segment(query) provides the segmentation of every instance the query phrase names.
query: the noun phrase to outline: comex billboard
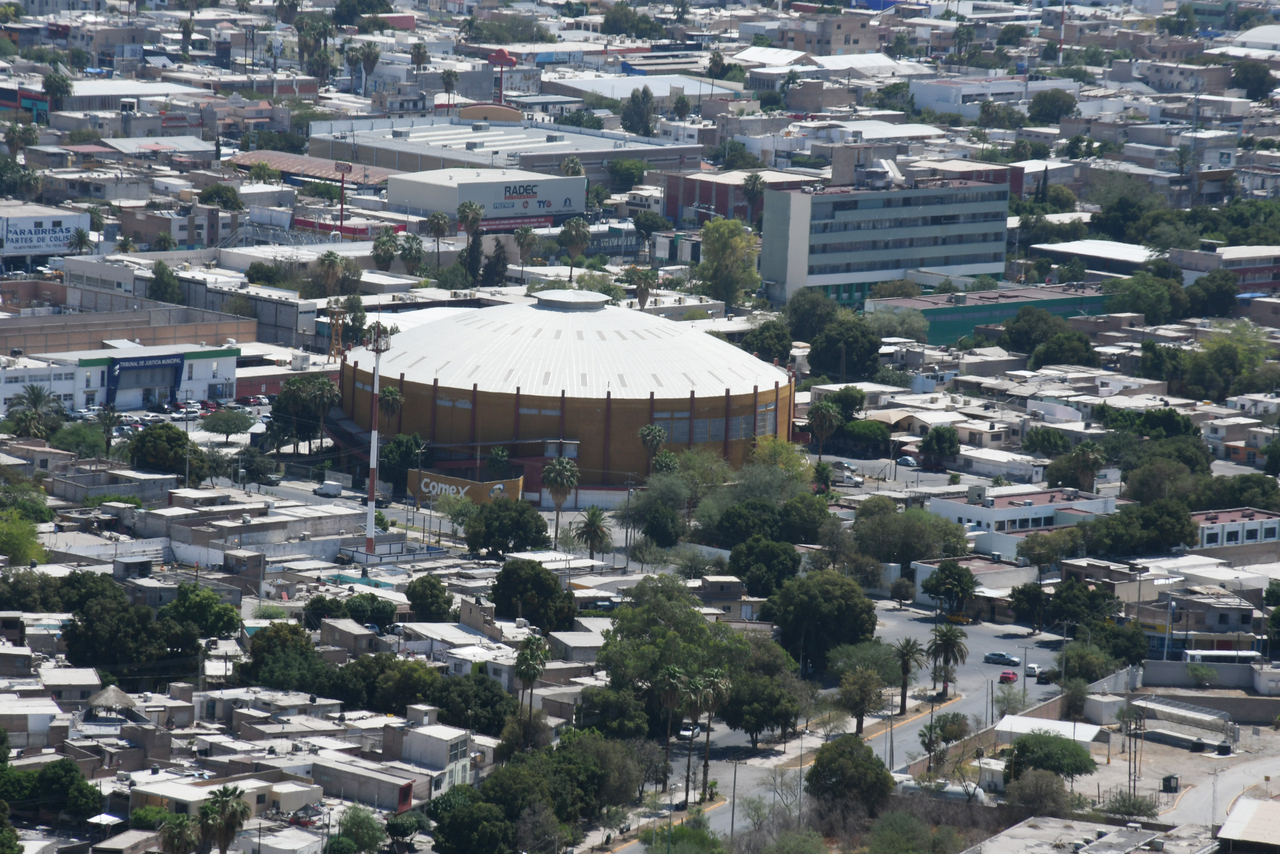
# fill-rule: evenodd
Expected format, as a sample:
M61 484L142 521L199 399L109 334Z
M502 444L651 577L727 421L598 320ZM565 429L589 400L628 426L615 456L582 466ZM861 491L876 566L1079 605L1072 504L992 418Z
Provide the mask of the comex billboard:
M464 497L477 504L484 504L504 497L518 499L522 496L523 477L507 480L480 482L411 469L408 474L408 483L411 491L421 506L429 505L436 497Z
M545 215L580 214L585 210L586 177L547 177L477 182L460 185L460 201L475 201L484 208L486 219Z

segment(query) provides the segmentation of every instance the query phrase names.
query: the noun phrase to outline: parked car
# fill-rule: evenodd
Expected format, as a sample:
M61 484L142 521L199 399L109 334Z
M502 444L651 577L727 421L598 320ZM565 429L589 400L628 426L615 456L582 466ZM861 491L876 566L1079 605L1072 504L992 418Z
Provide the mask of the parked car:
M692 740L698 738L701 734L701 729L699 725L695 724L690 726L685 726L679 731L678 738L682 740Z
M1024 670L1024 675L1028 677L1038 677L1045 669L1040 665L1028 663Z
M282 480L281 476L277 474L269 474L264 476L258 481L261 485L270 486L278 486L281 484Z
M313 494L318 496L331 497L340 497L342 493L342 486L339 482L333 481L326 481L325 483L313 489Z
M1018 676L1016 672L1011 670L1006 670L1001 673L999 680L1000 684L1012 684L1017 682Z
M1044 685L1047 684L1052 684L1049 671L1042 668L1036 677L1036 684Z
M266 395L257 395L252 397L252 405L257 406L267 406L271 404L271 402Z
M1010 666L1017 666L1021 663L1020 659L1001 651L987 653L984 657L984 663L992 663Z
M375 495L375 508L388 508L391 504L391 499L384 495Z
M142 423L147 424L161 423L166 420L163 415L157 413L149 412L139 417L139 419Z
M175 422L181 422L186 421L199 420L200 416L200 410L181 410L171 415L171 420Z
M897 465L905 467L914 467L918 466L918 463L914 457L910 456L902 456L897 461Z
M223 408L229 411L251 412L250 406L236 402L234 403L228 404Z
M235 399L234 403L244 406L252 406L254 397L250 396L241 396L236 398Z
M968 615L961 613L953 613L946 616L949 623L960 625L970 625L973 621Z

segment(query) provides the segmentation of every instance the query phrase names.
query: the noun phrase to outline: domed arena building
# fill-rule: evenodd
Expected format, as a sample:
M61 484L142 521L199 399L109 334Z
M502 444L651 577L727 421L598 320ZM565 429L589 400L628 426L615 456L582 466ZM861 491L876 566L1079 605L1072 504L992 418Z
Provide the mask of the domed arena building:
M535 294L536 303L459 311L393 336L381 362L381 385L399 388L403 399L400 412L390 419L380 415L379 433L386 440L398 433L417 433L428 445L422 466L457 477L488 481L485 462L494 447L505 447L516 472L523 468L525 498L541 500L541 467L559 455L574 459L580 470L579 491L566 506L616 506L626 501L626 487L641 484L648 473L649 456L639 437L640 427L652 423L665 429L672 452L697 447L721 454L733 467L742 466L759 436L784 436L791 421L794 391L789 373L691 325L608 304L608 297L591 291L559 290ZM371 425L373 353L357 347L345 354L340 377L343 414L365 432Z

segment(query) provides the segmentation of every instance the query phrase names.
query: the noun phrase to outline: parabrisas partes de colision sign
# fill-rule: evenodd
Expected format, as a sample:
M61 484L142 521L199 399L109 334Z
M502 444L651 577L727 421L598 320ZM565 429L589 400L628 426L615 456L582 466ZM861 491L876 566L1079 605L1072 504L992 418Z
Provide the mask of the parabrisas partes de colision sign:
M446 496L453 497L464 497L477 504L488 503L502 497L517 499L521 498L523 486L523 477L507 480L480 482L410 469L408 480L411 489L422 505L428 505L433 498Z
M33 255L58 253L67 251L78 222L74 214L68 214L68 218L60 221L60 225L55 227L48 219L37 220L25 218L7 218L5 228L4 253L8 255Z

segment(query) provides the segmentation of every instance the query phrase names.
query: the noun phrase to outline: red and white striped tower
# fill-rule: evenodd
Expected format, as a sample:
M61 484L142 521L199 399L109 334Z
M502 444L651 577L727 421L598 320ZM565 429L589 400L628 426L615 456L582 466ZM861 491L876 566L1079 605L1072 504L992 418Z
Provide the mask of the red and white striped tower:
M371 441L369 458L368 494L366 536L366 553L370 556L375 555L375 524L378 454L379 447L378 428L379 406L379 375L381 355L389 349L390 343L387 329L377 320L370 329L370 337L366 348L375 354L371 398Z

